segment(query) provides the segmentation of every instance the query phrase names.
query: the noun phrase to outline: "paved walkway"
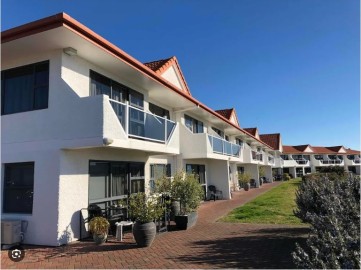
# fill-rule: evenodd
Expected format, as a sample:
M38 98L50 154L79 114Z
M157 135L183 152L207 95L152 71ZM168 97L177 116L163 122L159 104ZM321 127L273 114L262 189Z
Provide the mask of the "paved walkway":
M215 222L221 217L237 206L241 205L279 184L278 182L267 184L258 189L252 189L247 192L243 191L235 192L232 200L211 201L203 203L199 210L199 218L196 226L186 231L172 231L158 235L150 248L137 248L135 243L130 233L126 234L124 243L112 240L101 246L97 246L92 242L78 242L62 247L48 247L26 246L26 256L23 261L17 263L11 262L7 256L7 251L1 251L1 268L31 268L35 269L44 268L199 268L294 268L290 254L294 249L295 242L303 242L307 232L307 228L282 225L266 225L240 224Z

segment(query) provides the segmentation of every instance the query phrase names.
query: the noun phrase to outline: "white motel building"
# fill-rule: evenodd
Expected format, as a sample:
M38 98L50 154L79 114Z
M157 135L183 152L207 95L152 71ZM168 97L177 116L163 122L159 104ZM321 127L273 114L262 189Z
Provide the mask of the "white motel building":
M293 146L282 145L281 134L259 134L258 128L241 128L235 109L213 110L192 96L176 57L145 63L140 62L68 15L61 13L2 32L1 86L1 146L2 220L24 220L28 223L25 243L31 244L56 246L80 239L80 210L93 203L105 207L136 192L149 192L160 171L169 176L181 170L198 174L200 183L204 186L206 198L208 185L215 185L223 194L223 199L231 199L231 192L238 189L238 173L247 172L255 179L259 178L260 167L271 182L273 174L287 172L294 177L317 171L324 166L343 166L346 170L360 175L360 152L340 146L328 147L318 147L309 145Z

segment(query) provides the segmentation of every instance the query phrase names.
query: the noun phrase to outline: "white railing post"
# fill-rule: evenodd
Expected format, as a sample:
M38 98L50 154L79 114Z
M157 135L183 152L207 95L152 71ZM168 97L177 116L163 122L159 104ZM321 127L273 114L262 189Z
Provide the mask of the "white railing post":
M125 108L125 132L128 137L129 133L129 124L130 126L129 118L130 120L129 113L130 115L129 111L130 109L129 107L129 103L130 102L126 101Z
M165 118L165 129L164 133L165 137L164 138L164 142L167 142L167 118Z

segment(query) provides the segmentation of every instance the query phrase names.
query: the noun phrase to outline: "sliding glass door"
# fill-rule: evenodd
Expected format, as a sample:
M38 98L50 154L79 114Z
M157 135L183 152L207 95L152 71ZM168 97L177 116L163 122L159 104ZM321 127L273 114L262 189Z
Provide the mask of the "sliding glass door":
M118 204L118 201L127 198L132 193L144 192L144 163L132 162L123 162L101 161L90 161L89 166L89 204L96 204L103 209L113 204Z

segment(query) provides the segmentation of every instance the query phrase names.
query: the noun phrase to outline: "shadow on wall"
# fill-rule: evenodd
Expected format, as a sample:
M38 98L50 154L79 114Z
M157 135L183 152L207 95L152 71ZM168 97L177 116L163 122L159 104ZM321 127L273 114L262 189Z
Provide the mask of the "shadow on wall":
M212 265L212 268L279 268L288 269L295 268L291 254L295 249L296 242L304 246L309 229L307 227L301 228L297 228L283 228L258 230L256 235L242 236L237 236L214 240L208 240L196 241L191 244L195 251L193 254L171 258L177 261L182 262L186 261L193 264L199 264L200 268L205 264Z
M77 211L73 213L70 223L66 227L64 231L63 231L61 235L58 239L58 244L61 245L65 245L73 241L74 237L75 239L79 239L80 233L79 229L80 229L79 225L80 219L79 214L80 216L80 211Z

